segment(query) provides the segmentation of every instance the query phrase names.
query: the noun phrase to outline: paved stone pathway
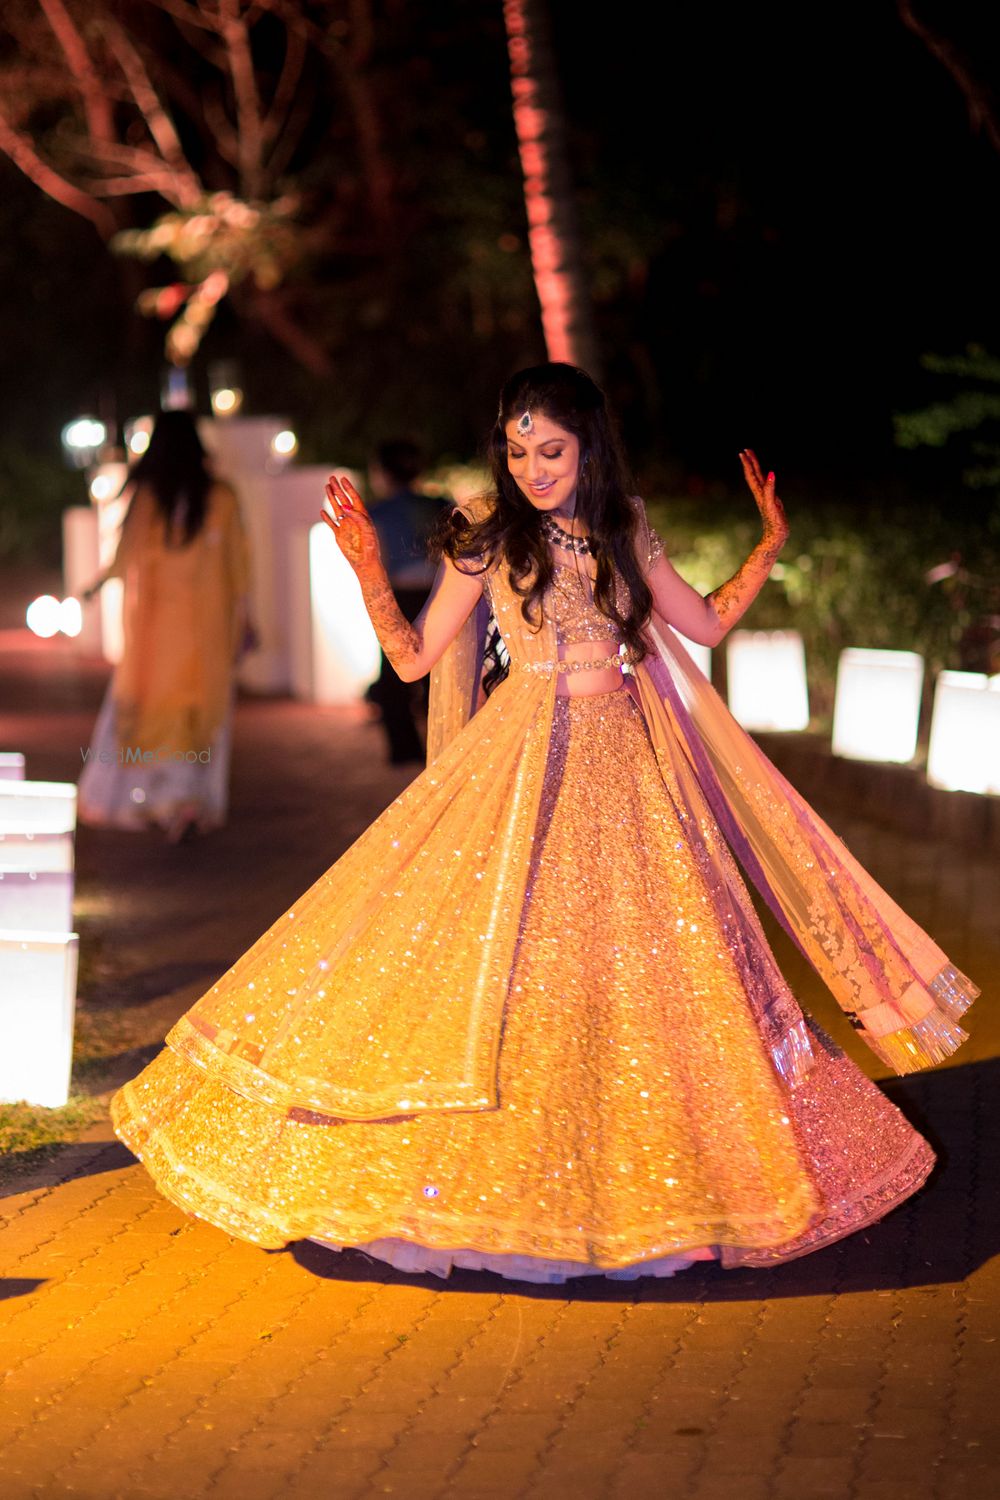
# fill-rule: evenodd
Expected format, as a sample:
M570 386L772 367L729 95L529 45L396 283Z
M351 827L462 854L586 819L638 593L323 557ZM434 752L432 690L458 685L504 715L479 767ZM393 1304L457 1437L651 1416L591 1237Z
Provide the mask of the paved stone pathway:
M995 1008L1000 872L944 846L880 832L830 813L860 858L988 991L974 1013L974 1037L950 1067L887 1085L895 1099L937 1145L943 1161L927 1191L878 1227L780 1270L724 1273L705 1265L668 1282L520 1288L483 1274L406 1279L352 1251L338 1256L309 1245L266 1254L174 1210L103 1124L33 1177L14 1179L0 1203L0 1486L4 1500L202 1500L662 1500L993 1500L1000 1490L1000 1198L995 1185L1000 1143L1000 1018ZM109 1038L102 1088L138 1070L168 1025L399 791L406 777L383 769L378 731L352 714L259 700L240 706L230 827L203 843L172 850L151 838L81 831L78 842L82 1023ZM26 750L33 777L74 777L104 683L100 672L63 651L0 652L0 744ZM775 940L784 969L815 1014L878 1076L780 933Z

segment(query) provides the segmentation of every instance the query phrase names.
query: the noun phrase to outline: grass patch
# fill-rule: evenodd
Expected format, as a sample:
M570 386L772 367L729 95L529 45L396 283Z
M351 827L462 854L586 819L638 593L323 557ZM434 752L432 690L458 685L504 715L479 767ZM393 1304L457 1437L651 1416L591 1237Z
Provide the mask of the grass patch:
M99 1099L75 1095L61 1108L46 1108L22 1102L0 1104L0 1182L6 1181L43 1163L54 1155L60 1146L74 1139L84 1130L103 1116L105 1107Z

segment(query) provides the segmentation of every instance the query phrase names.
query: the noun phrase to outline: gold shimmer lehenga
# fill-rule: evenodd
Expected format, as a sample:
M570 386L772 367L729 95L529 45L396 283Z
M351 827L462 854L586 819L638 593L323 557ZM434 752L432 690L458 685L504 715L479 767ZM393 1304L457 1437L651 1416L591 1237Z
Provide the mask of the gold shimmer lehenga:
M406 1271L492 1270L515 1279L558 1282L575 1275L668 1275L700 1258L754 1266L789 1260L875 1221L917 1189L933 1166L933 1151L870 1081L797 1006L765 941L734 855L878 1055L902 1073L943 1059L965 1039L958 1020L978 991L879 888L742 731L662 622L649 626L650 652L617 691L582 697L557 694L560 647L587 640L605 663L619 640L576 570L558 565L539 631L528 629L502 566L486 574L483 601L433 674L428 768L175 1026L161 1055L114 1098L114 1126L173 1202L238 1236L271 1248L302 1237L362 1249ZM491 610L511 657L510 675L477 712L484 621ZM652 563L661 545L637 506L636 546Z

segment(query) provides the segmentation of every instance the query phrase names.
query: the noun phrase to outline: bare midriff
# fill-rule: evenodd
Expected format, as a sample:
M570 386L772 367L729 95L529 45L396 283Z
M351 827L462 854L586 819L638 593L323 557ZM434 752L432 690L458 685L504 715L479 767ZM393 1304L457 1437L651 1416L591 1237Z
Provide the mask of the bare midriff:
M625 686L625 679L619 667L614 666L600 669L573 671L557 673L557 696L588 696L611 692ZM612 638L605 641L579 641L560 645L558 652L559 659L569 662L585 662L600 661L617 654L617 644Z

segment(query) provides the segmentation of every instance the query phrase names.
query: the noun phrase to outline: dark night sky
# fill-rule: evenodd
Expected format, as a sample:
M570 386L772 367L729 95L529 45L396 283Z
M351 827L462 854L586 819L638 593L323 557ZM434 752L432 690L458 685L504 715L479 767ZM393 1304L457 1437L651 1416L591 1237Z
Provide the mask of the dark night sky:
M652 266L643 317L663 391L665 424L692 460L714 467L711 454L753 441L781 454L786 464L850 473L857 464L897 465L891 450L890 411L926 400L929 380L917 367L922 351L956 352L972 341L1000 349L1000 304L997 287L1000 156L972 133L962 95L944 69L900 23L891 2L648 8L627 3L608 8L615 21L581 34L570 3L557 6L562 54L571 116L582 126L581 168L591 152L617 163L635 196L657 198L668 232ZM938 6L986 75L1000 80L1000 28L982 17L986 7ZM660 16L659 40L650 47L627 17Z
M728 475L736 449L751 442L786 472L837 487L899 483L930 491L947 469L933 458L898 455L891 447L891 412L924 402L934 391L917 363L923 351L955 352L971 341L1000 352L1000 300L997 295L999 155L971 132L963 98L945 70L900 23L891 0L849 0L832 7L809 4L660 6L637 0L599 7L552 0L584 227L593 245L625 223L649 261L627 296L601 311L607 380L624 408L627 431L637 453L665 447L685 474ZM75 386L100 374L103 343L87 325L87 305L117 274L87 230L51 204L40 207L6 164L0 266L0 314L7 331L0 354L0 376L17 392L0 413L0 432L54 406L44 430L56 432ZM460 0L462 40L443 66L467 74L478 120L500 143L493 158L516 171L499 0ZM1000 24L976 4L920 0L921 12L943 18L989 78L1000 78ZM448 22L434 0L412 0L404 7L413 36L432 35ZM29 324L23 314L29 282L39 308ZM490 414L476 412L468 429L479 431Z

